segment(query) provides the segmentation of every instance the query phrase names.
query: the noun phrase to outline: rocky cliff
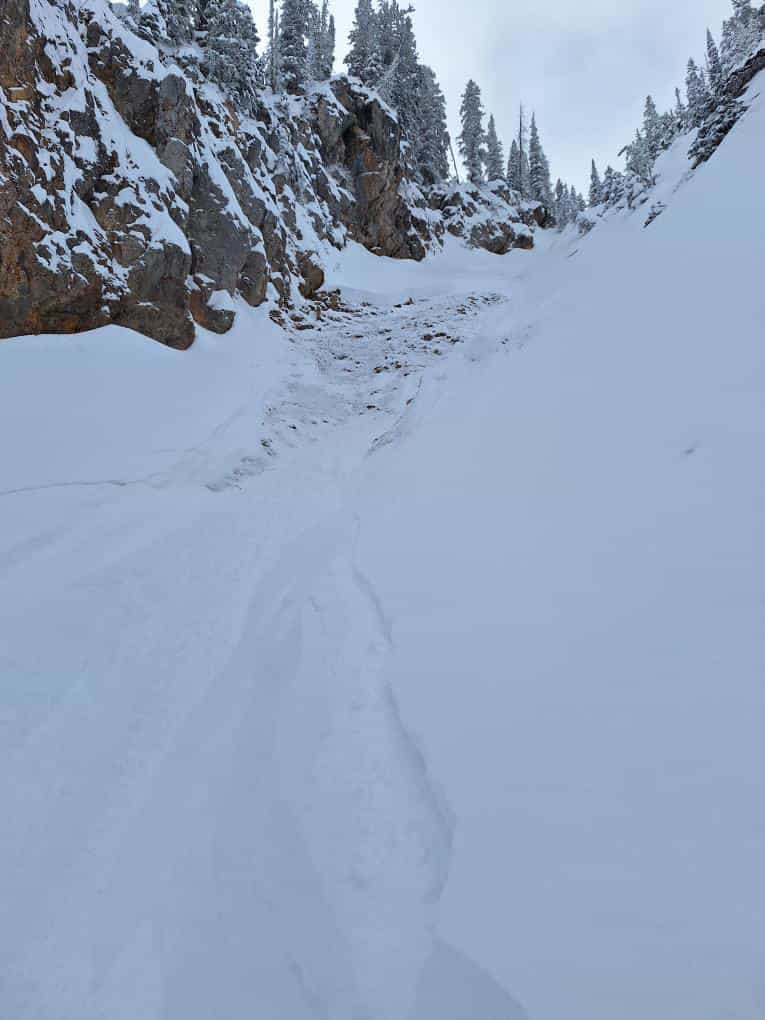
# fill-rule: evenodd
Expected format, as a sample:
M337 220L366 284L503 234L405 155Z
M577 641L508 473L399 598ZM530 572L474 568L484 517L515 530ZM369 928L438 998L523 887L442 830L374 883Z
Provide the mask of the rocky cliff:
M396 114L358 83L340 77L299 97L264 93L252 115L245 116L203 73L193 46L173 51L137 37L104 0L7 0L0 23L0 336L85 330L114 321L181 349L193 342L195 322L222 333L233 323L232 294L256 306L268 297L286 303L309 297L323 284L322 251L354 238L377 254L420 260L448 231L496 251L530 244L528 225L540 220L539 213L487 192L492 218L505 221L499 232L485 229L486 210L459 193L426 195L409 176ZM465 228L465 217L481 219L481 229ZM455 202L460 208L459 225L453 223Z

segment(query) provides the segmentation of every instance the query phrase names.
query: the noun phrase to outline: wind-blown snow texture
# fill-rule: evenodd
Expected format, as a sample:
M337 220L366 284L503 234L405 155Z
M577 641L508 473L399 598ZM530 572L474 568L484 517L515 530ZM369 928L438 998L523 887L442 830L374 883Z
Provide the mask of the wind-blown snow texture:
M1 524L0 1015L18 1020L303 1020L519 1020L756 1020L765 1008L762 914L765 625L763 259L765 101L760 97L707 164L678 190L673 153L658 164L668 209L646 230L641 216L611 215L586 238L547 235L538 251L500 259L453 244L420 265L382 261L355 247L339 254L329 281L342 285L345 306L285 338L263 311L244 308L225 339L206 334L183 356L114 326L80 336L27 338L0 344Z

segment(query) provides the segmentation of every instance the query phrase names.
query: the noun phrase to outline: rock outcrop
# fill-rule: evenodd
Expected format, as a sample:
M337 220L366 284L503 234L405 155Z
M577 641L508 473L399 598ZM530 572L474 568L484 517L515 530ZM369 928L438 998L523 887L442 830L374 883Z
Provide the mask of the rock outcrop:
M514 248L533 248L533 228L552 226L552 220L547 210L539 203L524 200L503 181L494 181L489 183L477 184L468 183L462 184L446 183L434 186L428 192L429 207L439 215L441 229L473 246L498 255L504 255Z
M512 193L440 189L426 195L408 176L396 114L359 83L340 77L299 97L265 93L247 117L206 77L192 46L174 52L136 35L105 0L6 0L0 25L0 336L85 330L112 322L130 327L180 349L192 343L196 323L223 333L234 321L234 294L256 306L270 296L284 304L310 297L323 285L322 252L354 239L379 255L420 260L448 232L497 253L531 245L530 223L542 221L534 210L516 208Z

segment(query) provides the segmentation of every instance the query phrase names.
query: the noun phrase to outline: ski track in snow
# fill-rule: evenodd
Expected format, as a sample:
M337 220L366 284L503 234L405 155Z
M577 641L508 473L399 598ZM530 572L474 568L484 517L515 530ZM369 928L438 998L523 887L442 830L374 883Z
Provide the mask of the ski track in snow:
M709 163L676 190L688 167L681 142L660 159L656 198L666 210L645 230L642 216L613 215L587 238L540 236L538 251L499 259L454 247L419 266L399 265L352 248L333 267L345 308L277 330L264 312L241 308L230 336L202 336L184 356L113 328L74 338L32 337L0 345L0 433L5 477L0 502L0 806L0 1017L31 1020L524 1020L510 987L537 1020L756 1020L762 1013L762 798L763 643L762 440L762 193L740 183L763 160L761 99Z
M496 294L422 298L379 307L365 300L278 338L296 353L286 377L266 392L261 407L240 405L186 450L163 449L168 465L142 476L41 481L0 491L0 506L12 506L23 526L1 553L6 575L3 604L11 605L12 578L50 577L51 591L24 584L16 610L20 625L32 608L44 620L48 639L34 653L9 639L1 663L11 685L9 731L0 795L15 828L3 842L5 936L0 935L3 1011L20 1018L238 1017L243 986L265 1003L262 1017L277 1020L291 996L298 1016L395 1020L411 1013L421 974L433 953L436 905L449 868L452 820L404 723L383 667L394 645L393 624L355 555L361 521L344 493L357 469L374 450L403 438L411 415L425 413L424 379L448 371L449 360L474 341L483 310L502 301ZM97 626L107 640L85 637L80 622L99 590L104 604ZM204 563L184 563L200 529L215 528ZM166 633L151 607L187 585L189 596L170 609ZM238 931L262 953L267 928L275 935L260 970L236 941ZM57 520L64 507L40 502L59 492L69 503L65 521ZM250 551L251 515L264 513ZM200 965L215 939L227 948ZM212 609L197 602L203 577ZM248 803L248 822L230 809ZM103 558L88 553L94 542L103 543ZM217 584L205 575L212 568L224 575ZM489 979L466 972L479 988ZM308 496L307 513L291 510ZM189 502L177 519L178 496Z

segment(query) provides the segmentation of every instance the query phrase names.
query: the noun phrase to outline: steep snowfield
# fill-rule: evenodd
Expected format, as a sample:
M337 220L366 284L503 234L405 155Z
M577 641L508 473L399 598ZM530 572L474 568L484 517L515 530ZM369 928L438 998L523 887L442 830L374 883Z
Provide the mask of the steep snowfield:
M334 269L349 308L287 338L262 313L242 308L233 335L205 336L183 355L112 327L81 336L28 338L0 344L0 674L0 1016L21 1020L404 1020L755 1020L763 1011L765 629L765 351L763 344L765 102L760 98L713 159L675 193L676 152L663 161L668 209L645 231L642 216L608 218L588 238L552 237L540 251L499 258L454 247L421 265L387 262L351 248Z

